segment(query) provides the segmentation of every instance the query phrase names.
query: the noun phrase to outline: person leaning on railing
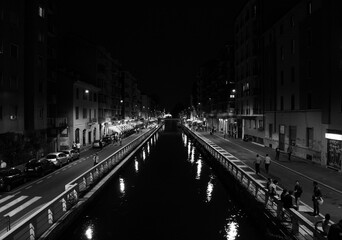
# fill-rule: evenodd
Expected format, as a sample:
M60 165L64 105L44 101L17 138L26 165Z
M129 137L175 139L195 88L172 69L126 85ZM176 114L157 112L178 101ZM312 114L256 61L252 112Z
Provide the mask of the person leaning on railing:
M330 225L329 223L330 219L330 214L326 214L324 219L321 220L316 222L315 225L315 229L321 233L322 235L327 236L329 231ZM320 225L322 230L321 230L317 227Z

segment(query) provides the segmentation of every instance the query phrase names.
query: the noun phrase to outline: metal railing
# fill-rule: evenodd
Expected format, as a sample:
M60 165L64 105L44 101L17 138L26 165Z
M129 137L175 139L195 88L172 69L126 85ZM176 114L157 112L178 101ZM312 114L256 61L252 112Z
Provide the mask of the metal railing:
M65 185L65 191L24 220L22 222L0 237L2 239L24 240L31 239L33 240L39 238L55 224L59 222L73 206L80 202L82 196L89 192L92 188L97 183L111 170L133 150L146 139L154 135L159 130L161 126L156 126L150 130L118 150L81 175Z
M282 202L279 198L275 197L271 199L266 188L252 176L247 172L228 158L208 144L206 140L190 130L185 126L183 126L184 131L191 135L194 138L233 176L244 186L247 191L254 196L256 200L264 204L266 211L281 222L282 225L293 235L299 239L306 239L321 240L328 239L315 229L315 225L299 212L293 208L285 209L284 210ZM277 186L277 192L282 192L281 188Z

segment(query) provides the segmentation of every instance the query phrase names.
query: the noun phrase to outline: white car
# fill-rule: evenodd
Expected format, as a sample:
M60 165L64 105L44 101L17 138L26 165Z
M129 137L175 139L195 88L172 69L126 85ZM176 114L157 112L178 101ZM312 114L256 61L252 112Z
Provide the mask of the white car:
M80 158L80 156L79 152L73 149L68 149L61 151L66 154L68 158L69 163L70 162Z
M53 153L49 153L46 157L46 159L52 162L57 167L62 167L64 165L68 163L68 158L66 154L62 152L57 152Z

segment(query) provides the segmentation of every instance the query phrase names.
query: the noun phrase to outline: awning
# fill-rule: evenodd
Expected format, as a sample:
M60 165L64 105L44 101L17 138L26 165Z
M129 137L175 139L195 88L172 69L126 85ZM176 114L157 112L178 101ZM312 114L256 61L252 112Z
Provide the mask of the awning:
M109 126L108 129L112 130L114 132L121 133L122 131L116 126Z

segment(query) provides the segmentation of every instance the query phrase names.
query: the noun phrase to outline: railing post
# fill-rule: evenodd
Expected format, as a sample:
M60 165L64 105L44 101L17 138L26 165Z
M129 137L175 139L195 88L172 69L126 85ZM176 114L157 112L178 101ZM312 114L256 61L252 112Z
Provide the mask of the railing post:
M297 235L299 232L299 224L298 220L296 216L291 214L292 230L292 234ZM314 236L316 234L315 230L314 232ZM316 239L315 236L314 239Z

